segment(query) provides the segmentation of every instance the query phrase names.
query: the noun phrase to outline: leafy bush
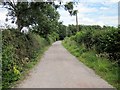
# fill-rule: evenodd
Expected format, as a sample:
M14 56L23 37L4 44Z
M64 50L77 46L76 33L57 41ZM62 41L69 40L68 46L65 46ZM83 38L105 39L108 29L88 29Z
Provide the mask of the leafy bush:
M2 49L2 86L3 88L7 88L11 87L11 85L13 82L18 80L23 72L24 72L25 66L30 62L34 61L40 51L42 52L43 48L49 44L45 39L40 37L39 35L29 32L29 34L25 34L18 31L14 29L11 29L7 30L3 30L2 33L2 44L3 42Z
M78 32L76 35L76 39L77 43L82 44L84 44L87 49L91 49L93 45L94 41L93 43L92 31L88 31L84 30L85 31Z
M112 30L101 31L103 32L95 35L94 34L95 47L96 51L100 53L107 53L111 59L117 60L120 59L120 30L116 29L110 29Z
M97 51L99 54L102 53L106 54L107 57L108 55L110 59L112 59L116 60L120 59L120 30L115 28L110 28L110 27L108 28L106 27L101 30L93 30L95 29L88 30L84 30L79 32L75 35L74 40L80 45L84 44L84 45L88 50L92 49Z
M47 38L50 44L58 40L59 40L59 36L56 32L52 32L54 33L49 34Z
M84 44L79 44L79 43L75 41L75 37L73 36L68 38L65 38L64 42L63 40L63 44L65 47L67 49L82 62L88 66L89 67L93 69L98 74L103 78L106 80L112 85L120 90L120 77L117 76L119 76L119 72L120 70L117 64L116 65L116 61L112 61L111 63L110 59L109 59L105 57L99 57L99 54L95 51L92 49L88 50L85 46Z

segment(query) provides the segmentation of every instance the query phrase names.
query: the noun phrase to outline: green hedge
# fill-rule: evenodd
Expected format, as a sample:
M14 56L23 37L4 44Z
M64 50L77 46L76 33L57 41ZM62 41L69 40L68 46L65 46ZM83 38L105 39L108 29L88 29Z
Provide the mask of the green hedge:
M102 53L106 54L106 56L107 56L111 59L117 60L120 59L120 30L115 28L110 28L112 29L95 30L84 30L79 32L75 35L73 39L79 44L84 44L87 49L92 49L96 50L99 54Z
M63 45L74 55L81 61L85 64L89 66L89 67L94 69L95 71L112 85L120 90L120 56L120 28L118 28L106 26L100 28L99 26L84 26L82 27L81 25L80 29L81 31L78 32L74 35L69 37L69 39L67 36L63 42Z
M34 61L38 54L39 53L43 51L43 47L44 48L49 45L48 41L47 41L43 38L42 38L38 35L30 32L27 34L22 33L17 30L13 29L9 29L7 30L3 30L2 33L2 45L3 43L2 48L2 86L3 88L7 88L11 87L12 83L18 80L18 78L19 80L22 73L23 73L25 68L26 68L26 65L30 62Z
M110 30L102 31L102 33L96 34L94 36L95 43L95 47L96 51L98 51L100 53L107 53L111 59L117 60L120 59L120 30L118 29L112 29Z

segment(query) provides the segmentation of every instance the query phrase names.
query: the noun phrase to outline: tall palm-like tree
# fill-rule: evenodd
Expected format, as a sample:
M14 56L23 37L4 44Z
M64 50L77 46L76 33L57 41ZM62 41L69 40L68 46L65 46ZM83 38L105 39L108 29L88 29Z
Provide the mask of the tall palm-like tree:
M73 7L74 3L72 2L70 2L65 5L65 9L68 10L71 16L76 16L76 28L78 32L79 30L78 21L78 17L77 13L78 15L78 10L73 10L74 6Z
M78 10L73 10L73 15L77 16L76 17L76 25L77 31L79 31L78 20Z

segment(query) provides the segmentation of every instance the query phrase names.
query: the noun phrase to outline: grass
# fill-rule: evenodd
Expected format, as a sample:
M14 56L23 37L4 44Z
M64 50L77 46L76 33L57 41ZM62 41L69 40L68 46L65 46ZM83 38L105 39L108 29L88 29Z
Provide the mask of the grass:
M120 90L120 84L118 80L118 68L117 64L114 64L114 62L112 62L108 59L104 57L99 57L101 56L97 55L95 51L91 50L89 50L85 49L84 45L79 45L79 46L76 44L77 43L68 39L66 40L64 40L63 43L62 43L65 48L72 54L78 58L78 60L79 60L86 65L94 70L96 74L98 74L100 76L110 84L119 90Z

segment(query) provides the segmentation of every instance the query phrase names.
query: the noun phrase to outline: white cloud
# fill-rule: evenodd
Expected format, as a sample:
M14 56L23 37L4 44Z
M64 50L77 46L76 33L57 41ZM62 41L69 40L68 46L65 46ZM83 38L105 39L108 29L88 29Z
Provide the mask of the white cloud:
M5 25L4 22L5 24L6 13L7 15L7 10L0 7L0 26L4 26Z
M118 25L118 16L103 16L99 17L99 20L103 22L104 22L105 25Z
M57 0L54 2L60 2L64 3L69 2L73 2L73 0Z
M63 21L63 24L67 25L70 24L75 24L75 18L74 20L75 17L74 16L70 16L69 12L64 10L65 9L62 8L58 9L58 10L61 16L59 21Z
M84 2L97 3L105 2L110 3L118 3L120 1L118 0L78 0L78 2Z
M85 3L80 3L76 6L78 7L74 7L75 10L78 10L79 13L86 13L99 11L95 8L88 8Z
M96 18L91 18L87 16L84 14L83 15L81 14L78 19L80 25L81 24L84 25L82 24L87 25L98 25L102 26L106 24L100 20L98 21L96 21Z
M116 16L102 16L98 17L96 20L96 18L92 18L86 17L79 18L79 24L92 25L98 25L103 26L104 25L117 26L118 22L118 17Z
M78 20L79 24L90 25L102 25L100 26L106 25L101 21L99 21L95 22L97 21L92 18L87 17L85 14L79 13L78 18ZM67 25L70 24L74 24L75 26L76 22L76 17L74 16L70 16L68 12L64 11L62 11L61 14L62 15L60 19L60 21L63 21L63 24Z
M16 24L12 24L11 21L12 20L6 21L8 22L5 21L7 12L8 12L7 9L3 8L0 7L0 28L3 27L5 27L5 25L8 25L12 27L17 27Z
M78 5L78 7L73 8L76 9L80 12L78 12L79 24L92 25L101 25L101 26L105 25L109 25L116 26L118 22L118 18L117 15L109 15L109 13L117 13L117 5L116 8L112 8L112 3L114 3L115 4L118 0L106 0L106 2L110 1L108 2L110 3L105 3L104 4L105 0L97 1L99 0L84 0L84 1L82 0ZM75 19L76 19L75 16L70 16L70 14L62 8L58 9L58 10L61 16L59 21L63 21L63 24L67 25L70 24L76 24ZM4 25L7 11L4 9L3 11L0 7L0 25ZM88 5L89 5L93 2L99 2L105 5L103 7L102 5L99 9L95 7L88 7ZM64 2L73 1L71 0L64 0ZM91 16L87 14L92 14ZM97 17L96 14L97 14L99 15ZM97 3L98 5L100 4L98 3ZM84 2L86 1L87 3ZM99 14L97 13L101 13ZM105 14L106 13L108 14ZM10 25L10 22L9 23Z
M2 21L6 18L7 10L4 8L0 8L0 18L1 16L0 20L2 20Z
M110 9L106 7L105 7L100 7L100 10L104 10L105 11Z
M120 0L107 0L110 1L112 3L118 3Z
M79 11L78 14L78 18L79 24L90 25L98 25L102 26L104 25L117 26L118 24L117 20L118 21L117 15L113 15L116 14L117 14L117 9L116 11L117 5L116 8L112 8L112 6L108 6L107 3L104 3L104 5L99 7L100 8L93 6L95 7L87 7L92 3L87 3L87 4L83 2L84 3L80 3L79 2L78 7L73 8L76 9ZM63 24L67 25L70 24L76 24L75 21L76 18L72 16L72 18L69 14L69 13L63 10L59 10L61 16L60 21L63 21ZM98 3L97 3L98 5L100 4ZM113 4L108 4L111 5ZM91 1L93 0L89 0Z

